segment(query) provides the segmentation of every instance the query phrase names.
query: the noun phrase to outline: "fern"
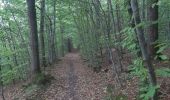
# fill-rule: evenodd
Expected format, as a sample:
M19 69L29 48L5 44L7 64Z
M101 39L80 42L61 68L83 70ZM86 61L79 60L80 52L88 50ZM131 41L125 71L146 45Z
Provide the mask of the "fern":
M141 90L146 92L140 95L140 99L144 100L148 100L152 97L153 97L156 91L156 90L160 88L159 86L148 86L150 87L141 88L144 90Z
M157 69L156 72L157 75L163 77L170 77L170 69L169 68L166 68L162 69Z
M164 42L155 42L158 44L154 47L156 48L160 48L159 49L156 53L155 59L159 59L158 58L165 61L165 60L169 60L169 57L166 55L162 54L163 51L167 49L169 45L168 44L166 41Z

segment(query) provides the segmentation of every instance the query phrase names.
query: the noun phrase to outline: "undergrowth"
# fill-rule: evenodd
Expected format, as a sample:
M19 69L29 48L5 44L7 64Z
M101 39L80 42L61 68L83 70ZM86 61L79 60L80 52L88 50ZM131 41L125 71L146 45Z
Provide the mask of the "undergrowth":
M127 28L122 31L126 34L124 34L126 38L122 42L122 46L134 55L135 53L136 57L135 55L132 60L132 64L129 66L130 74L133 76L137 76L139 79L139 95L138 100L148 100L152 97L153 97L156 91L157 90L161 87L158 86L160 85L154 86L149 85L148 78L148 71L145 66L144 63L143 59L137 54L139 51L139 47L136 45L138 45L136 41L137 41L135 35L135 34L132 28ZM157 41L157 46L154 48L158 48L158 51L156 53L155 59L159 59L161 61L169 61L169 60L168 56L163 54L163 51L167 49L169 47L168 44L169 43ZM170 77L170 69L168 68L161 68L159 69L155 69L156 75L160 77ZM161 65L160 67L162 67ZM131 35L133 36L130 36Z
M36 96L37 92L41 90L41 91L46 89L48 86L49 84L50 86L51 81L54 80L54 77L48 74L46 75L42 73L38 74L37 73L36 77L32 82L25 85L23 85L26 96L27 99L30 100L36 100L37 96L37 94Z
M114 85L110 84L108 84L106 88L106 90L107 96L103 99L106 100L128 100L127 96L123 94L120 93L116 94L117 92L115 89Z

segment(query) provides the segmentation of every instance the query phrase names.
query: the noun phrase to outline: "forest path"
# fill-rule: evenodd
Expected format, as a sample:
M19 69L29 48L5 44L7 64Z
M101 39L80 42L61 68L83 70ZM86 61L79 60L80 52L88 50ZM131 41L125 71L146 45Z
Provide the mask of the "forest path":
M80 57L78 53L70 53L61 59L63 60L57 64L52 68L50 68L49 73L56 79L54 80L53 80L51 84L45 91L40 94L41 100L103 100L106 95L105 90L106 86L111 83L113 83L113 80L110 80L111 78L110 74L107 74L103 72L99 73L95 73L88 67L84 64Z

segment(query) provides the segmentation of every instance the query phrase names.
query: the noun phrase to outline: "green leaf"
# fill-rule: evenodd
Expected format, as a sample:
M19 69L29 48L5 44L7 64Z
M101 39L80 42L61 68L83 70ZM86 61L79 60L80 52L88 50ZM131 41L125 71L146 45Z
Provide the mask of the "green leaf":
M164 55L160 55L159 58L162 60L168 60L169 59L168 56Z
M168 68L165 68L161 69L157 69L156 71L156 75L163 77L170 77L170 69Z
M157 54L158 54L164 51L167 47L168 46L162 46L162 48L161 46L157 52Z

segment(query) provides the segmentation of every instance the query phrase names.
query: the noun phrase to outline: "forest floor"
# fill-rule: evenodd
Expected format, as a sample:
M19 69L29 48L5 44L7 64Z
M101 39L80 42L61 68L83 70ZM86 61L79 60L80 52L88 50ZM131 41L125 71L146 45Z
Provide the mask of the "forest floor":
M83 65L83 61L80 58L79 54L77 53L70 53L65 56L60 63L55 66L54 69L50 69L49 71L54 78L55 78L49 88L40 95L41 100L102 100L106 93L105 92L105 88L108 83L109 85L109 82L113 82L112 80L108 81L108 76L101 73L99 74L95 73L89 68L85 65Z
M5 95L7 99L5 100L12 100L15 98L19 98L14 100L19 100L65 100L103 100L106 96L106 88L108 84L110 84L114 83L111 72L111 70L108 72L107 73L103 72L98 73L94 73L91 68L87 67L87 66L80 57L79 53L70 53L63 57L58 63L47 69L47 73L54 77L54 81L53 79L49 86L46 87L46 89L39 89L42 91L38 91L38 92L31 95L32 96L31 98L33 99L24 99L27 97L22 95L23 94L25 95L25 93L21 93L23 91L21 90L16 89L12 91L10 91L6 90L7 95L6 93Z
M37 88L37 86L33 86L27 89L23 89L23 84L16 84L11 86L7 88L5 88L5 96L6 100L107 100L104 98L108 97L108 93L106 91L107 87L111 84L115 84L113 75L112 70L110 66L106 67L103 68L108 69L110 70L106 71L108 72L102 71L98 73L93 72L92 68L88 67L84 60L80 57L79 53L69 53L58 62L55 64L51 66L46 68L46 74L52 76L53 78L50 83L51 84L45 85L47 86ZM138 79L134 77L128 81L128 80L124 82L125 86L120 90L124 95L128 96L128 100L136 100L137 93L138 89ZM165 86L162 86L162 90L164 88L165 90ZM168 85L166 85L166 88L169 88ZM160 99L163 100L170 100L168 99ZM160 83L163 82L162 78ZM116 90L112 92L118 92ZM125 57L126 61L128 60ZM168 79L163 79L166 80ZM168 83L170 82L165 82Z

